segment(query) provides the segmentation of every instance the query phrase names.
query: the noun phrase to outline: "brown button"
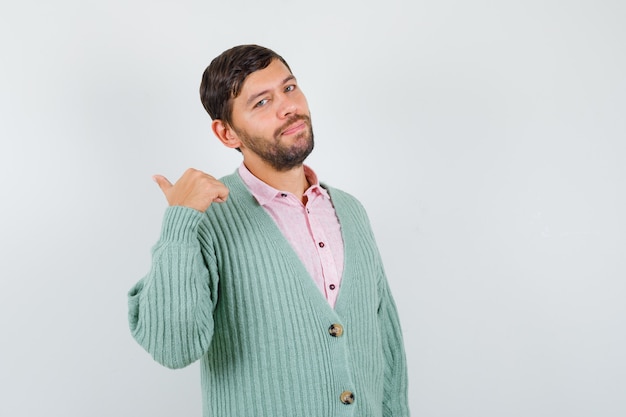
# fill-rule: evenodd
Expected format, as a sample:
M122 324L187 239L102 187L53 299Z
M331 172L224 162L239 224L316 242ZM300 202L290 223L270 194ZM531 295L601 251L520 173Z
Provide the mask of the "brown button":
M336 287L335 284L330 284L329 286L330 290L335 290Z
M330 335L334 337L341 337L343 333L343 329L342 325L338 324L332 324L329 328L328 330Z
M341 393L340 398L341 402L344 404L348 405L354 403L355 399L354 394L350 391L345 391Z

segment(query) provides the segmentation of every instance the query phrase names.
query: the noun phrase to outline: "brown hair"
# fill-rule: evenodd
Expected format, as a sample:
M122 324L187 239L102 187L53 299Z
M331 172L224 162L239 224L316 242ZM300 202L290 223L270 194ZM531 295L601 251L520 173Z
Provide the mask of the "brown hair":
M231 125L232 118L232 100L239 95L244 82L247 76L254 72L265 68L275 59L279 60L291 71L286 61L279 55L270 49L256 45L250 44L236 46L223 52L219 56L215 57L203 73L200 89L200 96L203 106L213 120L219 119Z

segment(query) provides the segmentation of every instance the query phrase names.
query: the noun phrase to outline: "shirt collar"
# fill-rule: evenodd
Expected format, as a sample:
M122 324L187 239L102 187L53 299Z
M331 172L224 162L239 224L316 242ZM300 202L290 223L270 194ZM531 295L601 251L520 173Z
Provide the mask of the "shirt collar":
M243 162L242 162L238 170L238 172L244 183L260 205L264 206L270 203L275 198L284 194L288 194L287 192L276 189L259 179L250 172ZM316 196L320 196L324 198L329 198L328 192L323 188L321 187L316 174L311 168L306 165L303 165L306 178L310 186L304 193L309 197L309 200Z

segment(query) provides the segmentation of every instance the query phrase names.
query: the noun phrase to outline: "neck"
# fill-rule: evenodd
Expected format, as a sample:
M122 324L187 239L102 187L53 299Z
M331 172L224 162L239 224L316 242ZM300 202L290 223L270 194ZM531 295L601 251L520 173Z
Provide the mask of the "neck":
M304 202L304 193L310 186L306 178L303 164L286 171L278 171L264 162L258 161L249 161L244 159L244 163L246 167L251 173L262 181L274 188L283 191L291 193Z

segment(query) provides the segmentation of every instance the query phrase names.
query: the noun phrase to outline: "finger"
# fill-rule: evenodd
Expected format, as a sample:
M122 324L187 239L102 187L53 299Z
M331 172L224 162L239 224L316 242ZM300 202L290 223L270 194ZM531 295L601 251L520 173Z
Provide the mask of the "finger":
M169 180L165 177L161 175L155 175L151 178L157 183L160 188L164 193L169 190L172 186L172 185Z
M229 194L229 190L223 183L219 183L220 187L218 189L219 192L213 201L215 202L222 203L226 201L227 199Z

